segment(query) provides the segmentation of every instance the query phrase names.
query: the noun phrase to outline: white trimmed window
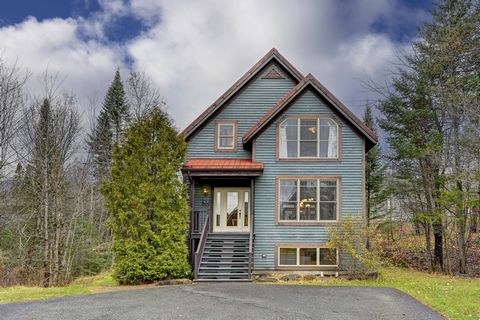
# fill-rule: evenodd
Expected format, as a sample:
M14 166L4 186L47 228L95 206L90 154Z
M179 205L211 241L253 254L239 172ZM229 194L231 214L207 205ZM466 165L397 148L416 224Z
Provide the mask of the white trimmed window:
M337 159L339 152L338 134L339 130L337 122L331 119L325 118L290 118L281 122L279 129L279 159Z
M236 149L236 121L223 121L221 122L217 122L216 135L217 133L216 142L216 146L217 150L224 151L230 151Z
M278 266L282 267L305 266L307 267L338 266L338 250L334 248L318 247L291 247L293 246L283 247L278 247Z
M279 197L278 210L280 222L311 222L334 221L338 220L338 197L339 179L293 178L281 178L279 181Z

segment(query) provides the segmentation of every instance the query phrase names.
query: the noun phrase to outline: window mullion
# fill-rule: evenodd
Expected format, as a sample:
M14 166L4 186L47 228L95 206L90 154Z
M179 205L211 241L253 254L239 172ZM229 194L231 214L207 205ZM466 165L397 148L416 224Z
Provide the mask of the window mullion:
M317 198L317 205L316 203L317 211L317 221L320 221L320 179L317 179L317 192L316 190Z
M339 220L339 216L341 213L339 211L339 201L338 197L339 193L339 181L337 178L336 183L335 201L336 217L336 220Z
M298 247L295 249L297 250L297 254L296 265L299 266L300 264L300 248Z
M316 248L317 252L316 265L319 266L320 264L320 248L316 247L318 248Z
M297 122L297 158L299 158L301 157L300 152L300 139L301 141L300 134L301 130L300 129L300 120L298 117Z
M320 156L320 120L321 119L317 118L317 158L321 157Z
M281 193L282 195L281 191L282 179L278 179L277 184L278 182L278 194L276 206L277 206L278 218L280 220L282 220L281 205L282 202Z
M296 209L297 215L296 220L299 221L300 221L300 206L299 208L300 200L300 179L295 180L297 181L297 211Z

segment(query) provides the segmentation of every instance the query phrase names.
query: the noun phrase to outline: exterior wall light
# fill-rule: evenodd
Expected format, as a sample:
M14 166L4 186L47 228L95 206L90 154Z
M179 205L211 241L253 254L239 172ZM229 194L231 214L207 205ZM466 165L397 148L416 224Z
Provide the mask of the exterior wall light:
M205 186L207 185L203 186L203 195L204 197L208 196L208 195L210 191L210 190L209 186Z

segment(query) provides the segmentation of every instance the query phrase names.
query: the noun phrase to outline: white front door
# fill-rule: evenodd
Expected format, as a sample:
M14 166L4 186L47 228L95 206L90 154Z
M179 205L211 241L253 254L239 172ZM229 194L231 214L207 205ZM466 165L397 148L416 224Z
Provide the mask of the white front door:
M250 188L214 188L213 228L213 232L250 232Z

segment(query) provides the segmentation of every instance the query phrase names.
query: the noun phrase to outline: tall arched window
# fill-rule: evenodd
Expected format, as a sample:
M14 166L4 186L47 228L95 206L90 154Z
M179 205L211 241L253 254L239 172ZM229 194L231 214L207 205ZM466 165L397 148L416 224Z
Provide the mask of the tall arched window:
M279 159L300 159L304 158L311 159L337 159L339 154L338 145L338 136L339 130L337 122L329 118L289 118L281 122L279 129Z

